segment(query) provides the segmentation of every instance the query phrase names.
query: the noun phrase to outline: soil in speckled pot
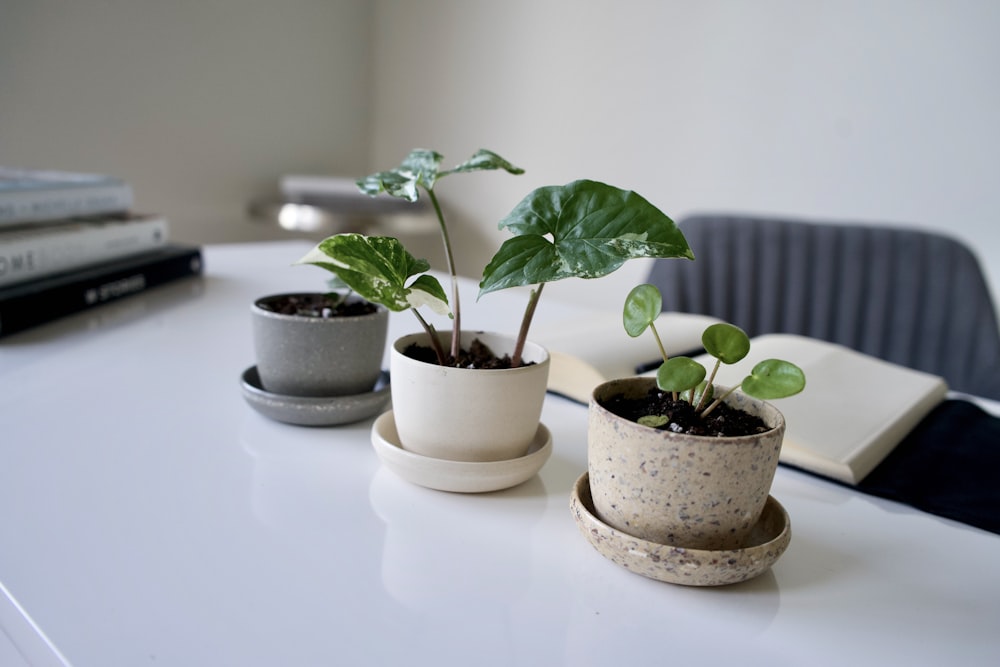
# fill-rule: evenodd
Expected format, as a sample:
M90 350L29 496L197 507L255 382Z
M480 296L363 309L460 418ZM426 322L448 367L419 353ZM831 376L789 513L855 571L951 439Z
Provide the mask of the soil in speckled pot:
M721 437L732 437L758 434L770 430L763 420L742 410L723 404L719 405L706 417L701 417L689 402L682 400L674 400L672 394L652 387L645 397L629 398L619 393L600 403L603 407L622 418L637 422L641 417L649 415L665 415L669 419L659 429L688 434Z

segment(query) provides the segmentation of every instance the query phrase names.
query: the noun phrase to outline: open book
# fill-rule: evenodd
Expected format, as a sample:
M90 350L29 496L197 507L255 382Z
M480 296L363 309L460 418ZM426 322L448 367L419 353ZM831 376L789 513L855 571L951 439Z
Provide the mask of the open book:
M530 339L548 348L551 357L548 390L584 404L589 404L592 390L598 385L608 380L634 376L659 367L662 358L653 336L647 332L637 339L630 338L623 327L621 316L610 317L602 312L560 323L557 328L534 328ZM679 313L663 312L654 323L668 355L691 355L702 351L701 335L706 327L721 320L710 316Z
M721 367L714 382L725 386L740 383L756 363L768 358L783 358L802 367L808 383L801 394L773 401L787 421L780 461L851 485L860 482L945 396L948 388L943 378L878 359L836 344L791 334L771 334L754 337L749 356L739 363ZM656 351L651 334L639 339L629 339L617 321L618 334L609 329L603 342L596 323L587 340L545 341L551 353L550 390L582 402L588 402L591 389L602 381L629 375L627 368L640 358L632 348L642 348L649 363L649 345ZM674 339L675 350L667 349L668 354L682 354L700 346L700 333L713 319L665 312L656 326L665 339ZM710 370L715 360L706 356L694 357ZM580 350L590 353L584 358L574 356ZM693 339L685 333L691 329L698 329Z

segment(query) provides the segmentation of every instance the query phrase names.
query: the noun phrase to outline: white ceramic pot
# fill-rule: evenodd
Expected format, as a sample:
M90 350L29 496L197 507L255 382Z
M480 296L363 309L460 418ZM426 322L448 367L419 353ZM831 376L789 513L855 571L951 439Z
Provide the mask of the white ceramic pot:
M736 391L725 403L761 417L771 429L761 434L738 437L695 436L651 428L613 414L600 403L617 394L633 397L643 396L655 383L654 378L629 378L602 383L594 390L589 409L588 442L588 468L594 507L600 519L617 530L650 542L694 549L734 549L742 546L763 512L775 473L785 427L781 413L770 404Z
M268 308L267 303L289 295L280 294L263 297L255 301L251 308L252 329L258 373L262 387L268 392L287 396L312 397L351 396L371 391L381 373L388 327L388 311L380 305L373 314L327 318L277 313ZM320 294L300 294L305 297L316 296Z
M425 332L401 337L394 342L390 355L391 395L396 428L402 448L424 456L457 461L502 461L524 456L536 435L548 381L549 354L542 346L526 343L522 356L524 361L534 363L511 369L491 370L451 368L415 360L402 353L412 342L427 346L429 338ZM512 353L515 341L513 337L483 332L465 331L461 335L465 346L477 337L499 355ZM440 332L442 343L447 349L451 339L451 332Z

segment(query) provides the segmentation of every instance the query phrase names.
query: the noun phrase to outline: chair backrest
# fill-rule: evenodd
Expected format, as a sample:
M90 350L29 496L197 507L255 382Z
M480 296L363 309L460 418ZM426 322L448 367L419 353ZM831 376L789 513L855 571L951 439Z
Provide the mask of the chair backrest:
M1000 400L1000 335L995 308L978 260L964 244L943 234L897 227L809 222L724 215L694 215L679 222L697 260L656 260L648 278L662 290L665 310L713 315L741 327L751 336L767 333L796 333L838 343L874 356L944 377L952 389Z

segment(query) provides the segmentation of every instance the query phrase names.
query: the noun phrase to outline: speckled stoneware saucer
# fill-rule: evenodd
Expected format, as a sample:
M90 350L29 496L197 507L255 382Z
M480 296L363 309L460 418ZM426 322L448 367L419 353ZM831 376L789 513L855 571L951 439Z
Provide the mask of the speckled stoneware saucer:
M327 397L305 397L287 396L268 392L262 388L256 366L250 366L241 376L242 393L247 403L261 414L278 421L301 426L330 426L351 423L379 414L387 405L391 397L388 372L383 371L372 391L358 395Z
M425 456L403 449L400 443L392 411L388 411L376 419L372 427L371 438L374 449L385 466L408 482L436 490L467 493L477 493L501 490L521 484L535 475L547 461L552 451L552 442L550 432L543 424L539 424L535 437L524 456L509 460L490 462L470 462L439 459Z
M611 561L633 572L659 581L692 586L718 586L746 581L767 571L785 551L791 539L791 529L788 514L777 500L769 496L761 516L743 547L731 550L710 550L688 549L655 543L639 539L608 526L596 516L591 495L588 473L584 473L575 483L570 504L572 513L581 532L596 550Z

